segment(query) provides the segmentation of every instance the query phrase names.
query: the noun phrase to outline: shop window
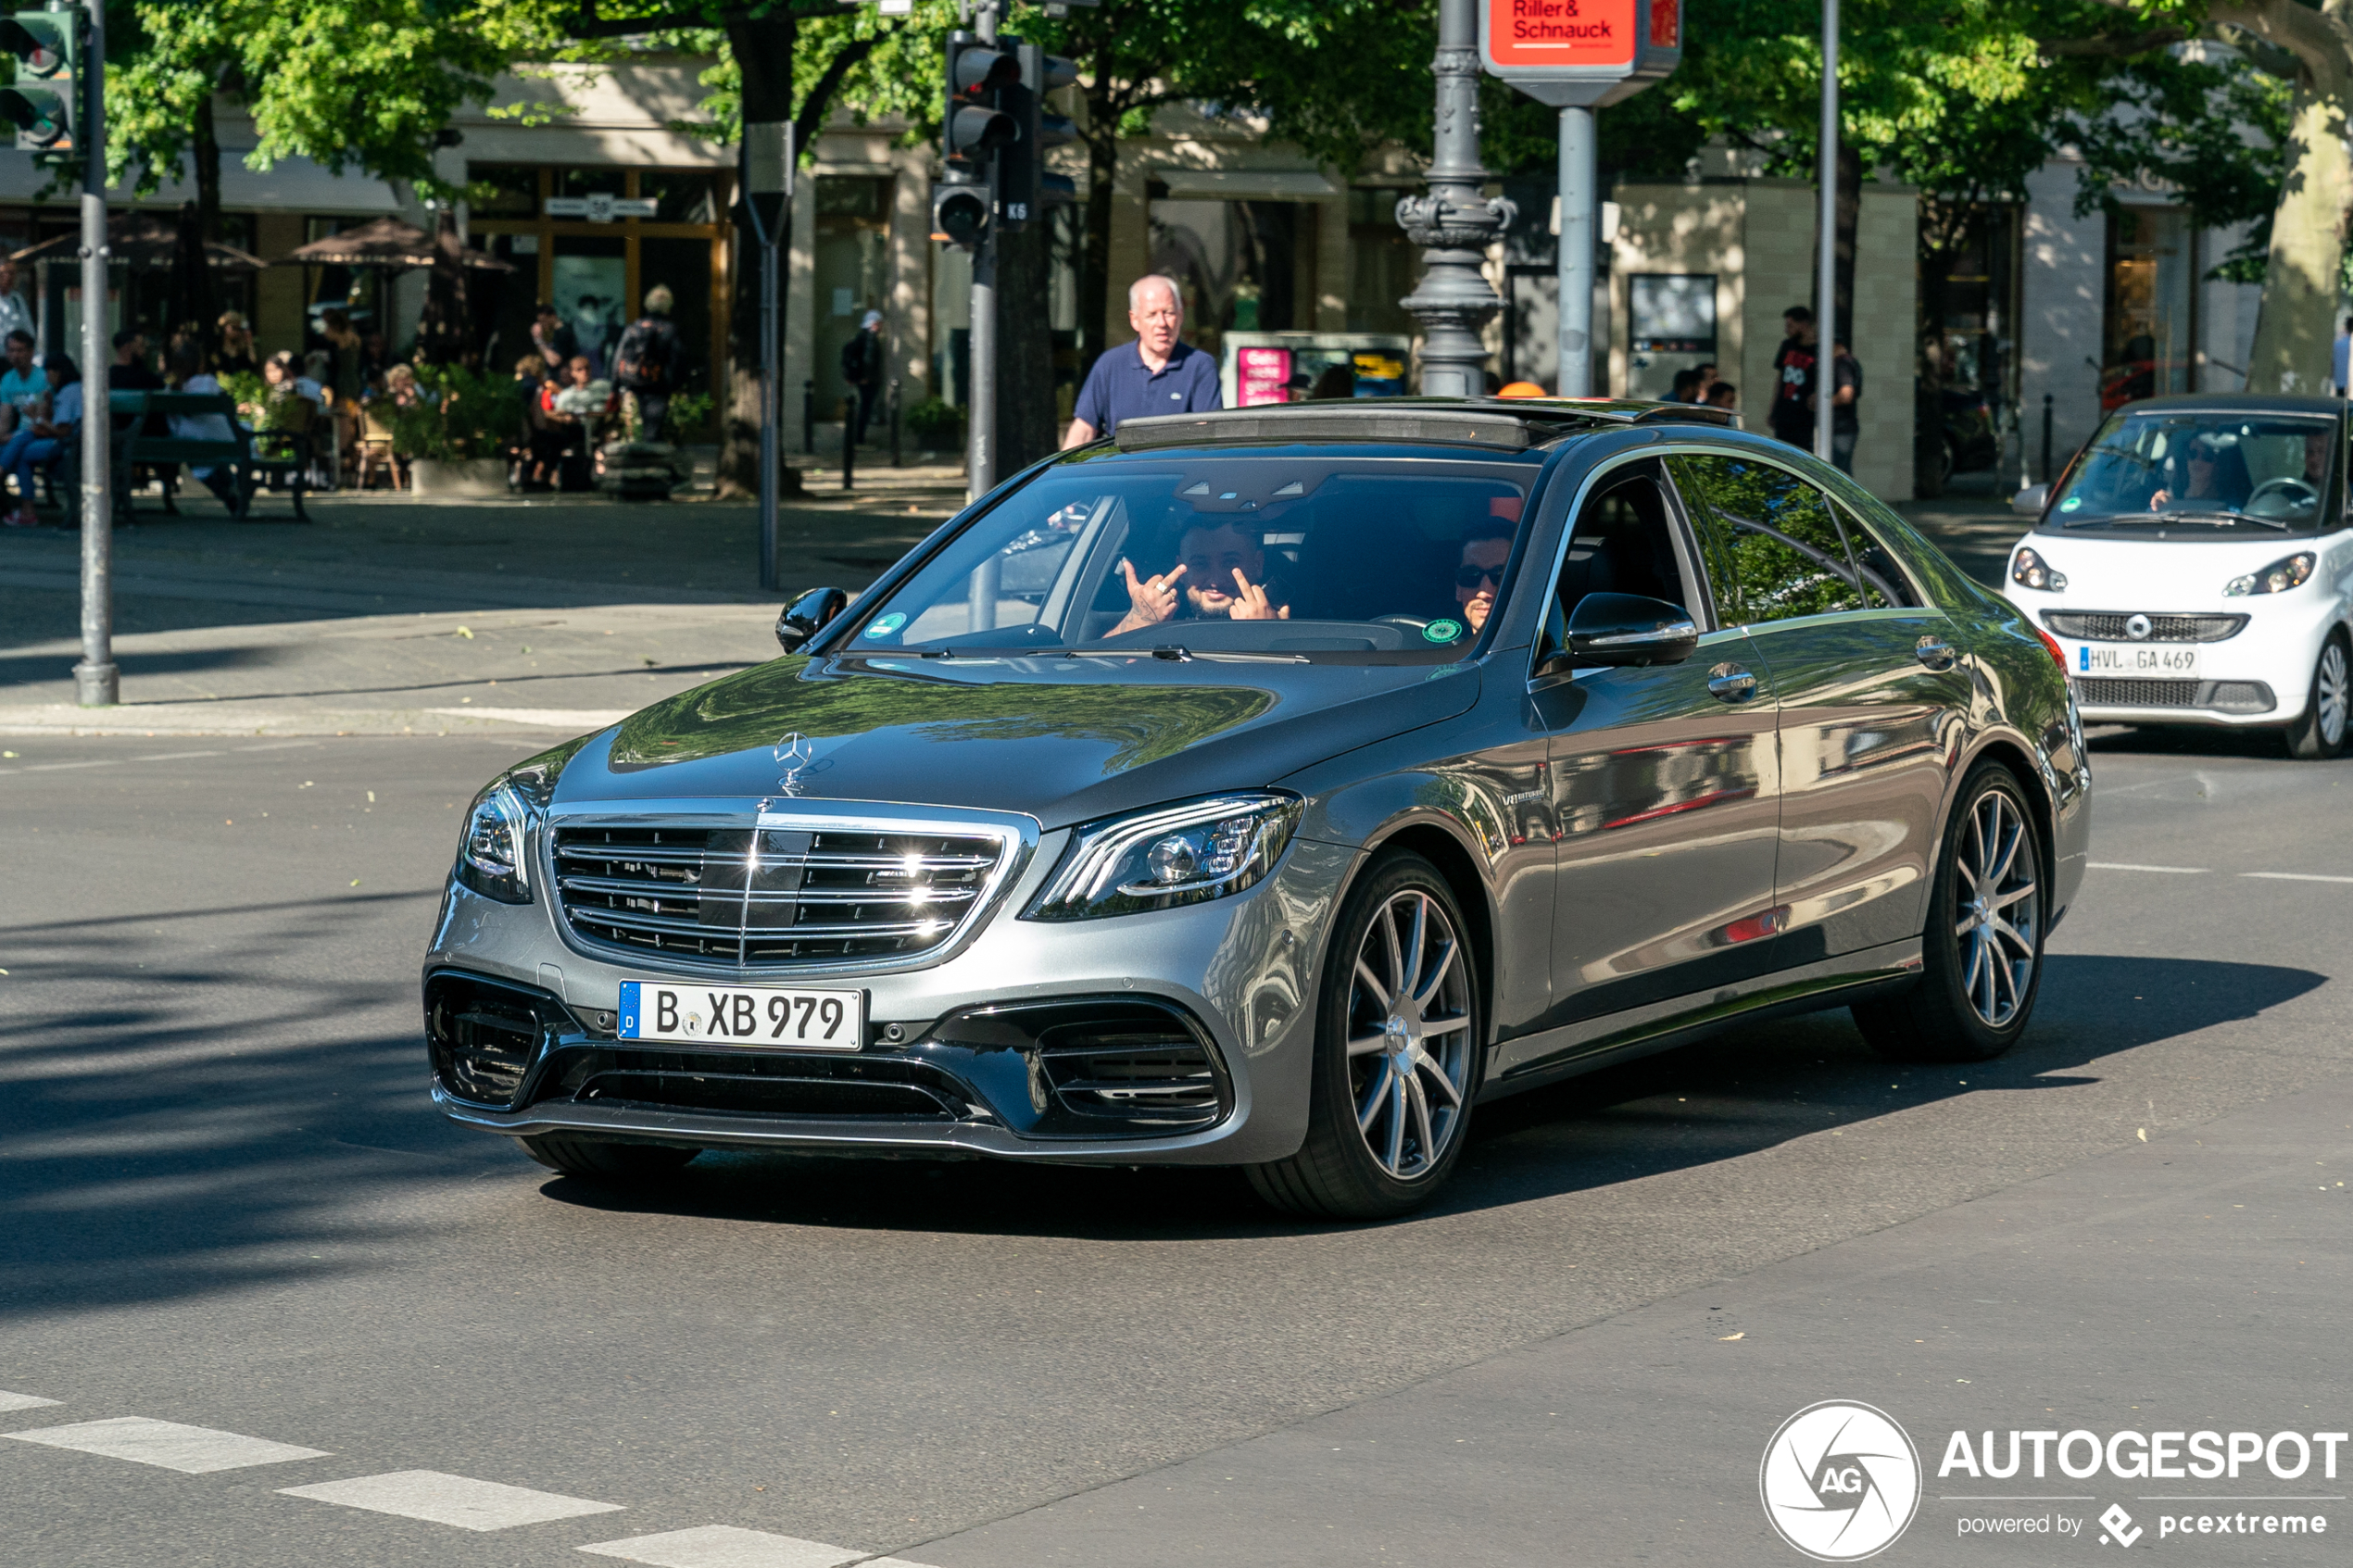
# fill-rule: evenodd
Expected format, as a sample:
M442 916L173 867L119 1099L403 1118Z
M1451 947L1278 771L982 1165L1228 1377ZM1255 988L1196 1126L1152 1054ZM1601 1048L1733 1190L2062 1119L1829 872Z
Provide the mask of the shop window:
M720 220L715 177L707 172L663 169L640 170L639 195L656 202L653 221L711 224Z
M1399 188L1358 186L1348 191L1350 269L1347 296L1347 330L1353 332L1378 332L1414 335L1419 332L1418 322L1396 302L1413 292L1419 280L1420 253L1395 221L1395 206L1399 197L1412 193Z
M887 178L857 177L820 177L817 187L816 208L817 217L882 220L887 220L892 181Z
M601 194L618 197L626 195L626 170L612 166L561 168L555 170L555 195L566 197L583 197Z
M2101 405L2106 410L2148 397L2195 390L2196 232L2188 210L2178 207L2127 206L2110 216L2101 385Z
M1155 199L1150 207L1152 270L1176 279L1184 298L1187 337L1213 354L1221 354L1225 334L1309 330L1313 328L1315 208L1300 203L1280 201Z
M849 385L840 370L840 352L869 309L886 309L890 279L887 221L891 206L892 180L860 176L818 178L813 256L815 318L814 375L820 417L837 417Z
M539 170L535 165L471 163L468 167L470 218L537 218L538 214Z

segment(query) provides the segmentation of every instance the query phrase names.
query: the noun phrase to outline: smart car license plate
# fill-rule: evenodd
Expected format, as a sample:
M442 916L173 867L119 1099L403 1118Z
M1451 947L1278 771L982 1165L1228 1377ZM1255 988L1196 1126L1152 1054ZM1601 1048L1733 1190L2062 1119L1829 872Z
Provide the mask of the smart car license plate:
M864 1038L864 992L857 990L811 990L716 986L673 982L624 981L621 985L617 1035L623 1039L799 1049L859 1050Z
M2077 646L2072 665L2076 674L2098 677L2129 677L2186 679L2199 676L2199 649L2194 645L2163 644L2152 645L2082 644Z

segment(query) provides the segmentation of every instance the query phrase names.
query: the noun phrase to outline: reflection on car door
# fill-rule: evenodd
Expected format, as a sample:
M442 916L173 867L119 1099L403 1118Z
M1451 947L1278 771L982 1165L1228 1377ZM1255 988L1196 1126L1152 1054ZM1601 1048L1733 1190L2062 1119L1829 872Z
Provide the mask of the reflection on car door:
M1668 465L1697 525L1723 619L1745 625L1777 687L1781 787L1778 902L1785 908L1783 963L1794 965L1911 938L1919 931L1939 815L1972 688L1947 618L1930 605L1856 513L1792 470L1746 455L1671 458Z
M1772 696L1743 633L1738 627L1707 631L1691 659L1668 667L1595 669L1537 678L1529 696L1550 738L1553 809L1557 834L1552 1004L1537 1035L1505 1046L1497 1068L1504 1073L1605 1047L1616 1030L1677 1011L1677 998L1770 969L1777 832ZM1709 603L1655 460L1613 471L1587 503L1571 533L1548 622L1553 652L1567 617L1587 592L1635 593L1682 604L1706 628Z

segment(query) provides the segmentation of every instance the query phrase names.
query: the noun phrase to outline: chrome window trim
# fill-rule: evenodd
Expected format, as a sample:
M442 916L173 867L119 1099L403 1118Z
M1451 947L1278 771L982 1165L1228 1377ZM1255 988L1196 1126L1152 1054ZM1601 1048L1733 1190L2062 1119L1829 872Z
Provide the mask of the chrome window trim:
M1042 835L1042 823L1028 814L886 802L811 800L772 796L721 803L709 797L556 804L545 813L533 856L548 890L549 914L560 939L584 956L619 967L643 968L653 973L824 976L890 973L929 968L950 960L968 947L1028 868ZM945 939L916 953L883 958L742 962L703 960L597 941L575 929L562 903L553 849L556 829L585 827L924 834L995 838L999 845L996 866Z

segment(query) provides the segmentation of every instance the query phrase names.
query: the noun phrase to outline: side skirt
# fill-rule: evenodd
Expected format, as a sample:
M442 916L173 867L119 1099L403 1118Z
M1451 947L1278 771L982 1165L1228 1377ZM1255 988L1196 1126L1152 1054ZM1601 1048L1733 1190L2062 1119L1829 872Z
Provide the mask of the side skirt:
M1904 987L1918 980L1923 964L1921 939L1917 936L1647 1007L1588 1020L1502 1043L1494 1053L1478 1098L1481 1103L1689 1044L1731 1024L1831 1009Z

